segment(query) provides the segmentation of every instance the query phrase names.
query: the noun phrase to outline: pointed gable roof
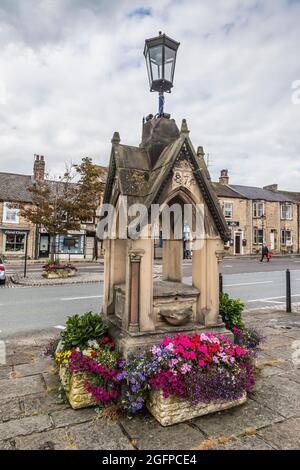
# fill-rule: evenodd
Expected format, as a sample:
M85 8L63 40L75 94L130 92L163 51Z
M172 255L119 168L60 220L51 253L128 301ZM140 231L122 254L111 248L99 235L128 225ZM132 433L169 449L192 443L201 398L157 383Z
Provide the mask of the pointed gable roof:
M148 152L142 147L136 147L121 145L119 139L112 139L112 147L107 182L103 202L106 203L114 203L119 195L127 196L129 205L136 202L144 204L148 209L152 204L157 202L160 195L171 176L174 165L179 156L183 153L185 158L189 161L193 170L194 177L198 184L199 188L222 239L226 242L229 237L227 225L221 209L203 157L203 153L197 155L190 139L186 123L185 121L180 135L163 149L153 166Z

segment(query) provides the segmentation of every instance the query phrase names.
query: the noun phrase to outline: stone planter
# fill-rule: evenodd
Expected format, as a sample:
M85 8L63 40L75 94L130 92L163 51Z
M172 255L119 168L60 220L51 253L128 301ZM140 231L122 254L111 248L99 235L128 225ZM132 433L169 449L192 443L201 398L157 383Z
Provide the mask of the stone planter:
M62 270L57 269L56 272L45 272L43 273L43 277L47 279L62 279L76 276L77 271L75 270L68 270L60 269Z
M231 408L243 404L247 398L246 393L239 399L232 401L221 401L210 403L200 403L194 406L189 401L174 397L164 398L162 392L152 392L147 403L147 407L150 412L162 426L167 426L175 424L211 413Z
M84 373L78 371L74 372L70 372L67 368L61 365L59 368L59 376L63 387L70 405L74 409L78 409L96 405L96 402L93 396L86 390L85 385L87 377Z

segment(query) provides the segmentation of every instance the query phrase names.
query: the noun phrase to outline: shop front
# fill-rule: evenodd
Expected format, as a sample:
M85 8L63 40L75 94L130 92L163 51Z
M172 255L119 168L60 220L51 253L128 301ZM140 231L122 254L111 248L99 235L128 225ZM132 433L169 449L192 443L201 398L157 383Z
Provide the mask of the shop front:
M28 251L28 241L30 233L30 228L23 228L13 229L9 228L1 227L2 237L2 253L8 258L23 258L27 253L27 256L31 256L31 249L29 254Z

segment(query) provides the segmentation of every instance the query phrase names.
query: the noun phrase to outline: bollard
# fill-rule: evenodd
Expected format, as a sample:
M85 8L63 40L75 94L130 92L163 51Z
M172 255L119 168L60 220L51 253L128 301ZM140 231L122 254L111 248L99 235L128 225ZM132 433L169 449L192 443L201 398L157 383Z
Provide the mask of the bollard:
M291 313L292 309L291 308L291 284L290 271L288 268L286 271L286 311L287 313Z
M219 273L219 293L222 294L223 292L223 277L222 273Z

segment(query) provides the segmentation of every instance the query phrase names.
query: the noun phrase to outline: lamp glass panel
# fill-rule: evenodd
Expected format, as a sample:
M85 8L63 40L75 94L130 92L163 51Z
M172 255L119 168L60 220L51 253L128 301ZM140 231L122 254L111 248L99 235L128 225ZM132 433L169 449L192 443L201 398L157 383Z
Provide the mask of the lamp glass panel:
M165 49L165 76L164 78L170 82L173 83L174 70L176 54L176 51L166 46Z
M153 81L158 80L163 78L162 73L163 73L162 52L162 47L161 45L159 46L151 47L149 50L151 68L152 72L152 77Z

